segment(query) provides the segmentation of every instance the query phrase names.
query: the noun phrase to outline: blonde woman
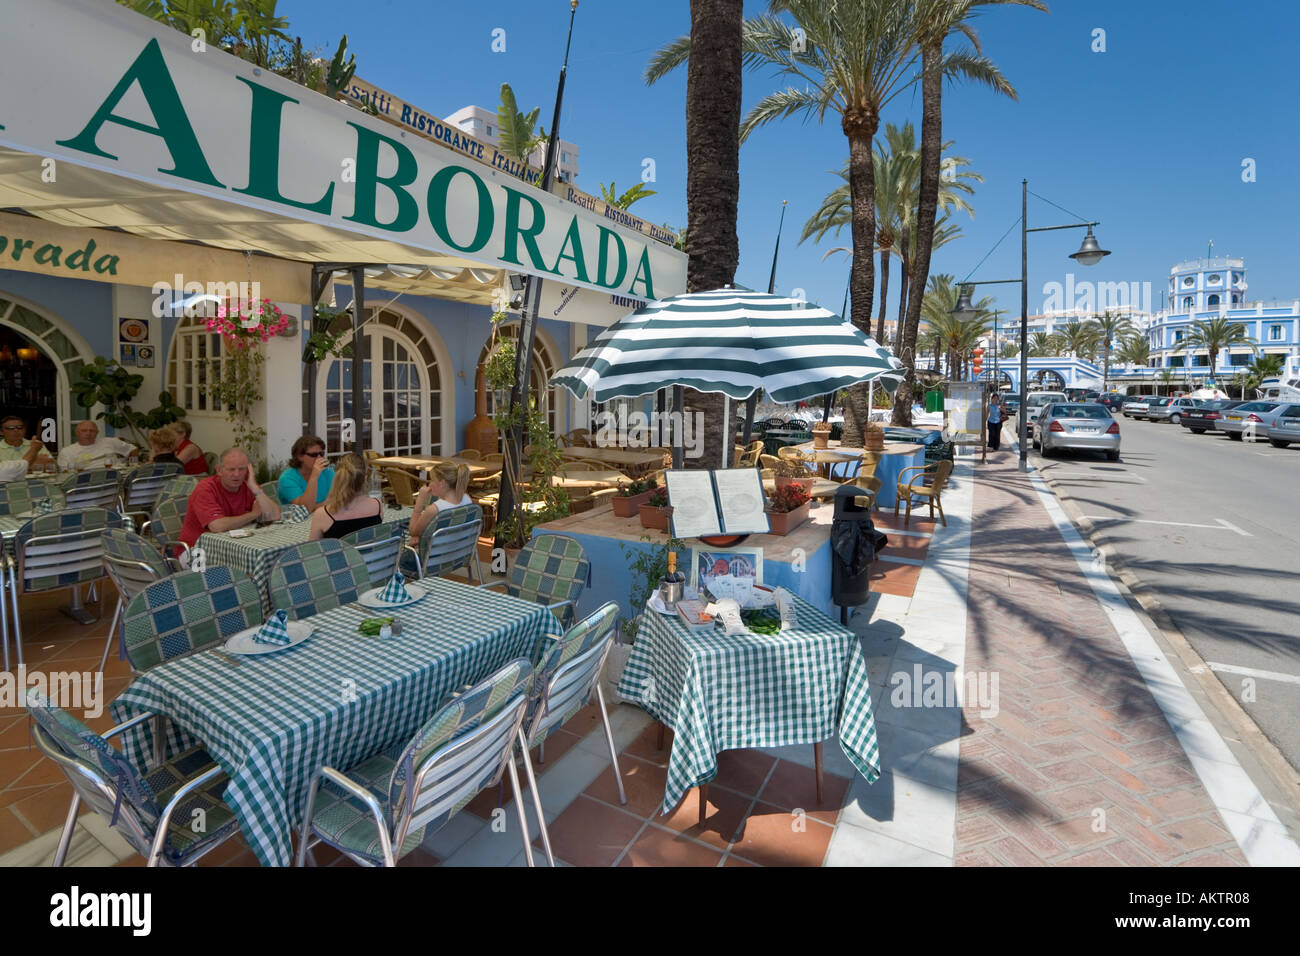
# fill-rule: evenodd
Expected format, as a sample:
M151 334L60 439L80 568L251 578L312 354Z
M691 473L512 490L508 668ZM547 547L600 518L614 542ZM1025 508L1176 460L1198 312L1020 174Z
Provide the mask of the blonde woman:
M151 463L172 463L181 464L176 452L180 437L176 431L166 426L152 431L149 436L152 454L150 459Z
M466 465L444 462L432 467L429 483L420 489L416 496L410 527L410 543L413 548L418 548L421 535L440 511L473 503L466 491L471 473Z
M318 540L324 538L340 538L349 533L381 522L382 502L368 496L368 466L360 455L350 453L342 456L335 469L333 482L324 504L311 515L308 540Z

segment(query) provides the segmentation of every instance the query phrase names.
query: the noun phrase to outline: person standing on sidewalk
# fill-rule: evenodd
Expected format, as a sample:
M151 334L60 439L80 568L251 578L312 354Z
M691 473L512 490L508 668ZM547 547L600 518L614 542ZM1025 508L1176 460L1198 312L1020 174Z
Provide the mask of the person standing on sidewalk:
M1003 411L1000 394L994 393L991 399L988 413L987 424L988 447L993 450L1000 450L1000 440L1003 417Z

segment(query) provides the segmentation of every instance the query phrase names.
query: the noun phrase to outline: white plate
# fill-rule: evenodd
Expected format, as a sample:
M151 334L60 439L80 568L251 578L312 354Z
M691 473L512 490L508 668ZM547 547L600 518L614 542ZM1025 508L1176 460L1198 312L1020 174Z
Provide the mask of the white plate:
M358 602L365 607L381 610L403 607L414 603L422 599L427 593L423 587L417 585L407 584L407 590L412 596L406 601L395 604L380 600L379 596L384 589L381 587L372 589L359 595Z
M253 532L246 529L236 529L228 532L228 536L235 538L244 538L253 536Z
M270 654L296 646L309 638L315 629L311 622L299 620L286 622L286 627L291 639L288 644L282 645L261 643L254 640L254 636L260 630L260 626L242 631L228 639L224 646L226 653L241 655L259 655Z

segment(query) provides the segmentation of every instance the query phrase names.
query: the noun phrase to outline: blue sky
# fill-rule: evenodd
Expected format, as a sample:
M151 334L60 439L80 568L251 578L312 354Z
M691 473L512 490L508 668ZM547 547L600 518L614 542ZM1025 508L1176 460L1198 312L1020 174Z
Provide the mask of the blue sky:
M1265 0L1227 4L1202 0L1048 0L1051 14L1016 8L987 10L976 22L986 52L1019 91L1017 102L959 83L944 90L944 135L985 179L973 198L975 219L961 218L963 236L936 253L931 271L966 276L1020 216L1020 180L1028 178L1031 190L1088 219L1099 220L1098 239L1114 254L1090 270L1069 261L1084 231L1030 235L1030 313L1042 306L1044 283L1066 281L1148 283L1157 309L1174 261L1213 253L1246 258L1250 301L1300 299L1295 223L1300 220L1300 191L1294 169L1300 151L1292 45L1300 22L1296 5ZM495 110L501 82L510 82L524 110L539 105L548 129L569 11L566 0L514 0L480 3L314 0L280 0L279 9L308 46L330 47L347 31L360 76L439 116L470 103ZM663 43L690 30L688 1L582 0L577 14L560 133L581 147L578 186L591 194L613 179L621 190L640 178L644 157L655 159L657 194L631 210L656 223L685 224L685 70L649 88L641 78L647 58ZM803 223L833 186L848 148L837 119L821 124L786 119L757 132L741 149L739 284L766 289L781 200L789 200L777 279L778 292L802 288L809 299L840 311L849 261L822 253L850 238L797 245ZM972 278L1010 279L1019 275L1019 231L1014 229ZM884 120L920 124L920 87L895 99ZM761 70L745 74L744 109L784 82ZM1030 196L1030 226L1064 224L1073 217ZM1019 289L1010 284L981 290L1014 316L1019 313ZM492 30L506 30L506 52L491 53ZM1243 160L1254 159L1256 181L1243 183ZM895 313L898 272L893 268L889 314ZM1105 52L1093 52L1096 29L1104 30ZM767 4L746 2L746 15L761 13Z

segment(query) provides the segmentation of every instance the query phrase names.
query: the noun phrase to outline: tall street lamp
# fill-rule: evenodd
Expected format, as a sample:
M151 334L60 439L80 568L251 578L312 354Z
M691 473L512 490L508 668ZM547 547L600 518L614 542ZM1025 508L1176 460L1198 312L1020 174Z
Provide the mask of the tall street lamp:
M958 302L950 313L962 321L975 317L977 313L971 302L971 295L975 285L1021 283L1020 366L1020 391L1022 397L1018 420L1019 465L1022 472L1027 471L1027 424L1024 412L1027 395L1026 384L1028 376L1027 360L1028 356L1027 340L1028 296L1027 237L1030 232L1049 231L1087 227L1087 234L1078 251L1069 256L1085 267L1094 265L1111 252L1101 248L1093 233L1093 229L1099 222L1084 222L1054 226L1029 228L1027 224L1027 201L1028 193L1027 179L1022 181L1022 212L1021 223L1022 253L1022 269L1020 279L966 281L960 284Z

